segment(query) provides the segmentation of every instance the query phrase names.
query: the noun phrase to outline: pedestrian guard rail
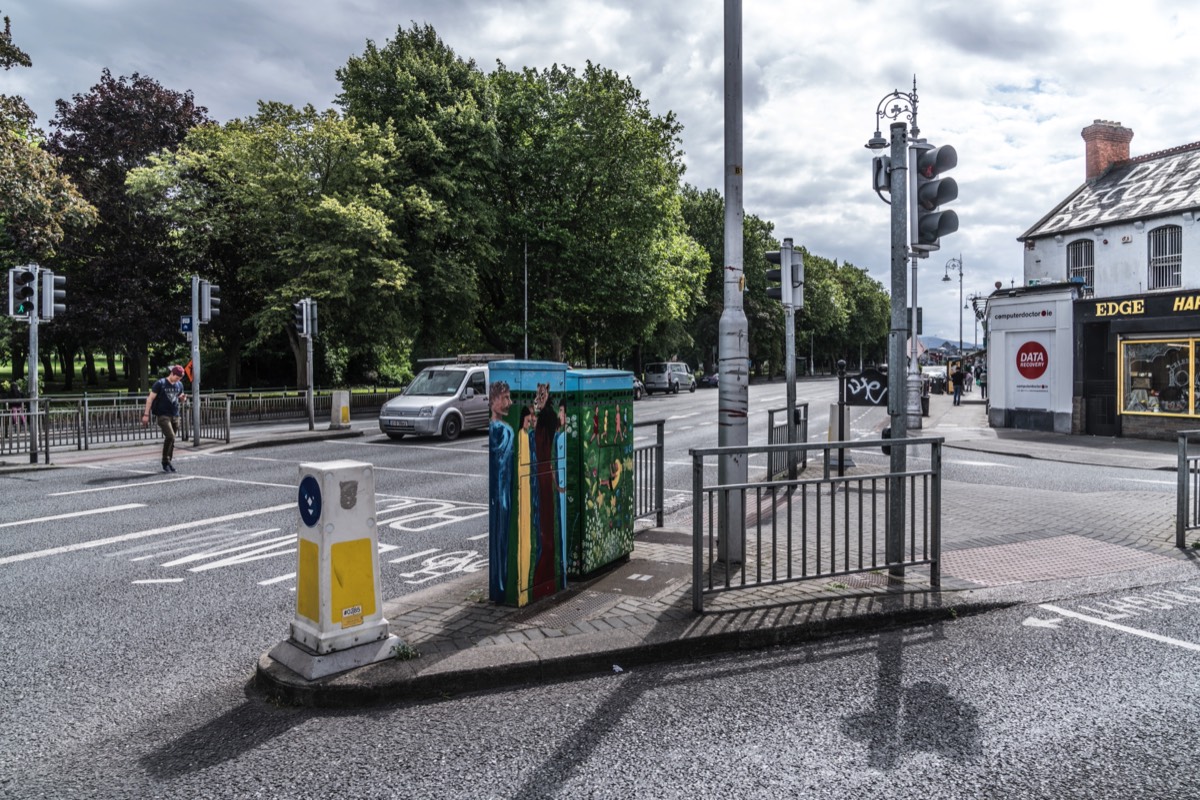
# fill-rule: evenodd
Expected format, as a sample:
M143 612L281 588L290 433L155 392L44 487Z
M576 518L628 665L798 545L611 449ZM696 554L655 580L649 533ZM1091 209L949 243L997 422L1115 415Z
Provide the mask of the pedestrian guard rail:
M809 425L809 404L805 402L796 403L796 442L788 442L787 408L768 409L768 444L808 443ZM774 478L782 477L789 474L789 464L798 470L806 469L808 451L792 451L774 451L768 455L768 475Z
M96 445L161 439L162 431L156 424L142 425L141 417L145 404L144 398L123 394L42 397L35 401L24 399L5 399L0 402L0 456L39 453L48 464L50 451L67 449L86 450ZM241 423L282 421L308 418L307 398L304 392L270 391L262 393L213 393L200 395L200 441L230 442L230 426ZM387 400L399 393L400 389L376 389L366 392L351 392L351 416L376 414ZM314 415L328 420L332 404L332 390L314 391ZM181 408L181 438L193 442L194 409L189 398Z
M1189 531L1200 529L1200 450L1193 449L1200 441L1200 430L1177 431L1176 538L1176 547L1186 548L1186 538Z
M791 444L693 449L693 609L702 613L706 599L724 593L841 576L862 576L864 587L888 578L862 575L872 573L899 575L908 567L928 566L930 586L940 587L942 438L928 438L855 440L853 448L905 447L905 471L891 472L889 459L878 469L859 463L838 476L839 452L847 443ZM794 479L766 476L761 480L724 484L705 476L720 474L711 467L723 457L742 456L748 459L763 455L803 459L808 466ZM746 524L740 550L732 538L726 540L718 515L741 511ZM903 525L888 553L889 510L893 500L903 503Z
M663 480L665 465L664 432L664 420L634 423L634 445L634 518L639 519L654 515L656 528L664 525L664 485ZM639 429L645 430L651 427L655 429L655 437L653 443L637 444Z

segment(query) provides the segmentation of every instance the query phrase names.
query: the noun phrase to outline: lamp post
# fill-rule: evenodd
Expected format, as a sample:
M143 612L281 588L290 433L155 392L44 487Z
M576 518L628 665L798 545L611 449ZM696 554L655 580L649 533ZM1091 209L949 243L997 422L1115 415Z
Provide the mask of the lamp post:
M891 315L888 352L888 411L890 418L890 434L893 441L907 439L909 418L905 405L908 387L908 374L904 368L906 335L908 331L906 271L908 252L908 173L909 121L913 138L918 137L917 116L918 99L914 75L912 93L896 90L882 98L876 108L875 132L865 147L878 153L872 160L873 188L882 200L891 205L890 234ZM889 564L889 574L896 577L904 576L903 551L905 524L905 500L902 475L906 472L906 447L893 445L890 450L886 536L886 560ZM882 137L881 124L884 118L892 120L889 140ZM919 388L917 384L917 420L920 421ZM889 192L890 200L884 198L883 191Z
M959 281L959 356L962 357L963 345L962 321L963 317L963 275L962 259L961 255L956 258L952 258L945 264L945 273L943 278L943 282L948 282L952 280L950 276L952 269L957 269Z
M979 346L978 341L978 331L979 323L986 318L986 296L976 293L968 298L968 304L964 304L964 309L971 307L974 313L975 323L975 328L974 349L978 350Z

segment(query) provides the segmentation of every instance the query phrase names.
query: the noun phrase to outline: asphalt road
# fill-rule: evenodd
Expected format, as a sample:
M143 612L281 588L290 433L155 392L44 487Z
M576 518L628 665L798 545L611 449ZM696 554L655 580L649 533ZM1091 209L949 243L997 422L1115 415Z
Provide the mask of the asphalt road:
M0 797L13 797L355 797L571 797L844 796L865 793L881 797L1195 797L1199 776L1189 748L1200 713L1187 680L1198 664L1200 582L1163 587L1176 595L1132 592L1032 606L877 636L833 640L816 646L622 672L587 680L364 712L324 713L270 707L245 691L256 657L286 636L294 605L297 464L348 458L375 464L385 596L391 597L486 565L486 436L393 442L373 433L352 439L211 455L180 452L177 475L164 475L154 463L115 463L0 476L0 599L9 646L0 651ZM950 452L946 464L948 487L1001 480L1099 491L1131 481L1158 481L1156 474ZM687 448L714 445L716 390L639 400L636 419L666 419L668 489L684 503L691 476ZM835 384L819 380L800 394L827 415ZM755 407L772 406L776 384L751 388ZM752 444L766 420L751 416Z

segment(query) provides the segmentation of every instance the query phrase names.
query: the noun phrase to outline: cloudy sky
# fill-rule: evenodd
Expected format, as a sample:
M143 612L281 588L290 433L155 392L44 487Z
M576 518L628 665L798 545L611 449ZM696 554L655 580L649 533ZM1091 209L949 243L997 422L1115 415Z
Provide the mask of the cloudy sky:
M925 335L957 340L959 328L958 278L943 282L948 259L962 257L964 296L1021 280L1021 234L1084 181L1084 146L1079 132L1096 119L1118 120L1134 131L1133 156L1200 140L1190 76L1200 74L1200 5L1193 0L1143 0L1135 5L1108 0L808 0L746 0L743 11L745 208L816 254L856 264L889 287L889 211L870 188L870 153L863 146L874 130L879 101L894 89L909 91L917 75L920 130L932 142L957 148L960 230L919 266L918 299L924 310ZM370 40L382 44L413 22L430 23L456 52L489 72L499 60L511 68L594 62L630 77L658 113L674 112L682 123L688 182L702 188L723 188L723 1L719 0L206 0L0 0L0 12L12 18L13 40L33 58L33 68L0 73L0 92L25 96L47 129L57 100L90 90L106 66L116 77L141 73L174 90L189 90L217 121L252 115L260 98L328 108L339 88L333 73ZM965 342L976 336L969 309L961 314Z

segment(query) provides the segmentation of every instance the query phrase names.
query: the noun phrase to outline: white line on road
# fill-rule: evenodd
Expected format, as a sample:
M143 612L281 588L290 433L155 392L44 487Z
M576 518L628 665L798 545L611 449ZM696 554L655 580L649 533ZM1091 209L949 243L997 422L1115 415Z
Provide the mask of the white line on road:
M179 583L183 582L184 578L165 578L163 579L149 579L133 580L131 584L139 584L143 585L148 584L158 584Z
M433 548L395 559L391 559L389 563L399 563L415 559L427 555L439 552L439 548Z
M297 573L293 572L283 575L258 582L258 585L265 586L285 581L296 577Z
M450 472L430 470L426 469L416 469L374 466L375 471L387 471L407 473L462 477L475 478L487 478L488 474Z
M0 528L79 517L145 507L145 504L133 503L95 509L17 521L0 524Z
M1111 628L1120 631L1190 650L1200 652L1200 644L1180 640L1141 630L1102 619L1089 616L1048 604L1041 604L1040 607L1049 611L1093 624Z
M957 465L988 467L1017 468L1015 465L1001 464L993 462L964 460L958 460L957 459L947 461L946 463Z
M474 541L484 539L490 536L489 532L484 534L481 534L476 536L468 537L467 541Z
M700 412L693 412L685 414L677 415L672 415L666 418L668 421L672 420L685 419L696 416L700 415Z
M1158 485L1176 485L1176 480L1161 480L1135 479L1123 478L1124 481Z
M112 486L108 486L62 492L51 493L46 496L50 497L55 497L108 491L123 488L140 487L194 479L193 476L182 476L184 477L171 478L162 480L138 482Z
M111 544L159 535L209 525L214 525L238 519L295 508L295 502L241 512L200 520L181 523L174 525L63 546L13 555L0 558L1 565L105 546Z

